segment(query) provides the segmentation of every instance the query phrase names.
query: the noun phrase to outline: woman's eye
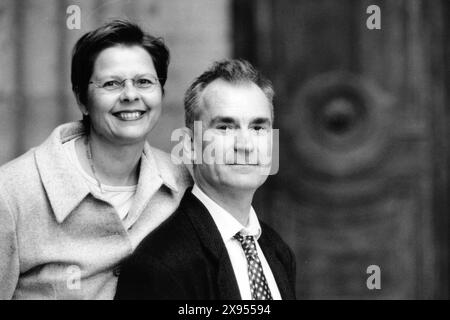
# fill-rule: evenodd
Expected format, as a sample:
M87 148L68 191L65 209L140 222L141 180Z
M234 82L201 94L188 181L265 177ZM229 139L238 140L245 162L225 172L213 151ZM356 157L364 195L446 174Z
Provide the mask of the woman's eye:
M115 80L110 80L112 81L107 81L103 84L103 88L110 89L112 89L120 87L120 82Z
M137 80L136 81L136 85L140 87L146 87L150 86L154 84L150 79L142 78Z

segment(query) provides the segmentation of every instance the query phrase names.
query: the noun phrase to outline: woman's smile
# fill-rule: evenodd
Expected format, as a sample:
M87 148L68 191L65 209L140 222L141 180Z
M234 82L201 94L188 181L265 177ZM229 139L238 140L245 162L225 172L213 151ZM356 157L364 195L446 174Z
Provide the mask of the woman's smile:
M116 112L112 114L117 118L122 121L134 121L142 119L147 112L148 111L119 111L121 112Z

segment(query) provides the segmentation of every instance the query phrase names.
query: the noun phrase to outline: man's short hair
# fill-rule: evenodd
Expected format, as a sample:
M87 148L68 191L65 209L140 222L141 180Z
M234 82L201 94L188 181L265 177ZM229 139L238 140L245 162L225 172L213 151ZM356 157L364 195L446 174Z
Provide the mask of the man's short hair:
M120 45L131 46L136 45L141 47L146 50L151 57L154 64L157 75L160 80L161 87L164 93L164 85L166 80L170 54L168 49L165 45L162 38L158 38L146 33L137 25L126 20L120 19L116 19L96 29L85 34L78 40L73 49L71 71L72 90L78 99L83 105L87 105L87 91L89 80L92 75L95 61L100 52L107 48Z
M271 82L266 78L247 61L242 59L228 59L213 63L212 67L199 76L191 85L186 92L184 97L185 117L185 125L193 131L194 121L198 120L200 116L200 98L201 94L207 85L217 79L221 79L232 84L237 84L254 83L262 90L270 103L272 119L274 118L273 111L273 103L274 91Z

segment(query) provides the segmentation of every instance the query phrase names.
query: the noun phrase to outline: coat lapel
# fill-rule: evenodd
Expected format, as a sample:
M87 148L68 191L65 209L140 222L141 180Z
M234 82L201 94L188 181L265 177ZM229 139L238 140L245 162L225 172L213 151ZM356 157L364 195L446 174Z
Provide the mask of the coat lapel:
M218 300L242 300L236 278L228 254L227 250L224 248L218 262L218 268L217 281L219 290L218 294L219 294Z
M295 295L292 289L291 283L290 283L286 269L283 264L279 258L271 240L265 234L263 229L260 239L258 241L273 274L282 298L284 300L291 300L295 299Z
M240 300L241 298L238 286L231 263L229 256L220 234L210 214L203 204L191 193L192 188L187 189L183 199L180 204L180 208L188 215L197 234L202 244L217 264L217 283L219 290L219 295L218 299L223 300Z
M89 188L86 184L83 177L76 172L77 170L68 160L62 143L86 133L81 122L62 124L56 128L49 137L42 145L35 149L35 155L36 163L42 182L58 223L62 223L67 217L80 203L90 192Z

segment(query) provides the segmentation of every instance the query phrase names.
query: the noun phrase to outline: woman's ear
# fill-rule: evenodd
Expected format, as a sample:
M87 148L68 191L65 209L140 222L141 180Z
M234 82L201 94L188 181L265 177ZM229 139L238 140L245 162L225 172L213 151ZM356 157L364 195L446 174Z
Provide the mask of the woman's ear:
M76 97L77 104L81 112L84 116L88 115L88 110L86 106L82 103L78 94L75 94L75 99Z
M87 108L83 105L79 105L80 110L83 115L83 116L87 116L89 114Z

